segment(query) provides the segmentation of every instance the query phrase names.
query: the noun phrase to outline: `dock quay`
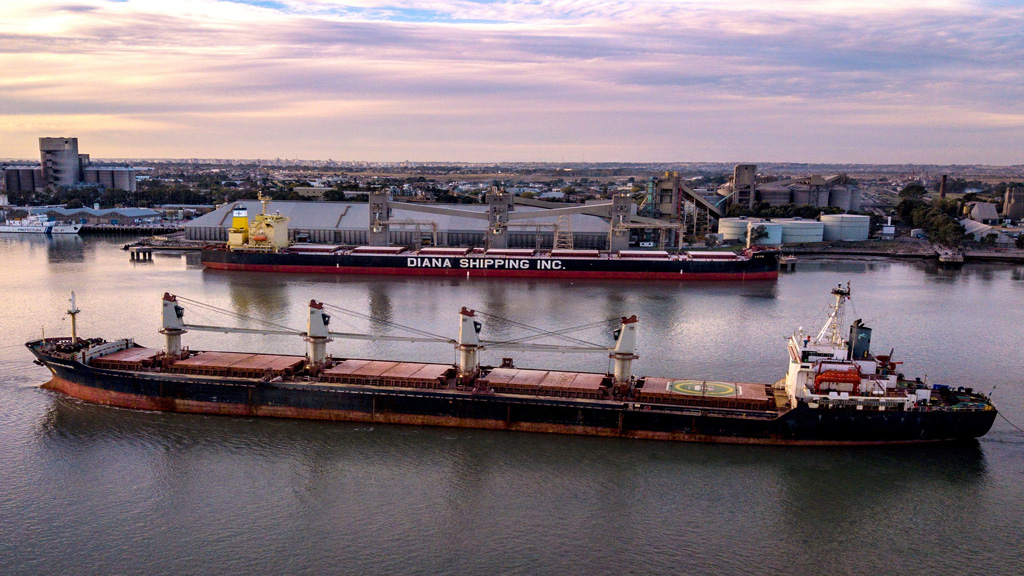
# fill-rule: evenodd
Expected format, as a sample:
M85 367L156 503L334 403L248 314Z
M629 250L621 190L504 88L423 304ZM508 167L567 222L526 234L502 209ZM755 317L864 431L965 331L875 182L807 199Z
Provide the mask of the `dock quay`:
M793 255L831 257L858 257L862 256L917 260L936 260L945 265L950 264L955 265L973 262L989 262L1024 263L1024 250L1004 248L975 248L952 250L924 243L884 242L872 242L865 246L858 246L838 244L822 244L811 246L786 246L786 252Z
M198 251L208 244L206 241L187 240L182 233L178 232L167 236L156 235L140 239L136 242L124 245L123 249L129 251L135 248L143 248L153 251Z
M152 235L167 234L184 231L183 227L177 226L143 225L86 224L81 227L79 234L121 234L144 235Z

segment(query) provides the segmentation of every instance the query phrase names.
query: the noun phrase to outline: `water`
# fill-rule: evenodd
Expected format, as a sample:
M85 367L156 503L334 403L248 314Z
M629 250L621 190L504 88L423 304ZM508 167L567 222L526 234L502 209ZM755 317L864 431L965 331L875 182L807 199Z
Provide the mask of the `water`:
M831 286L850 279L855 294L848 319L861 318L875 330L873 348L895 352L907 373L990 391L1007 419L1024 425L1024 358L1019 350L1024 322L1024 267L972 265L960 272L942 272L927 264L884 261L800 262L800 271L771 283L716 284L624 283L259 275L205 271L187 258L156 255L153 263L130 263L121 239L4 237L0 237L0 566L2 574L731 574L1019 574L1024 548L1024 437L1001 418L987 437L966 445L841 449L699 445L479 431L150 413L90 406L37 388L48 376L21 347L27 339L69 332L67 293L78 294L80 334L136 338L145 345L159 346L159 297L167 291L256 318L302 329L309 298L372 315L370 322L335 314L332 328L392 335L391 321L454 337L461 305L491 312L482 336L497 340L521 334L506 318L552 330L607 319L574 337L609 345L616 317L637 313L642 322L637 373L764 382L779 378L785 368L784 336L797 327L820 327ZM369 341L335 342L328 348L339 356L453 361L447 347ZM184 342L195 348L303 353L301 339L190 332ZM521 366L602 370L606 357L507 353ZM187 305L186 318L196 324L231 321ZM484 352L484 363L500 362L500 355Z

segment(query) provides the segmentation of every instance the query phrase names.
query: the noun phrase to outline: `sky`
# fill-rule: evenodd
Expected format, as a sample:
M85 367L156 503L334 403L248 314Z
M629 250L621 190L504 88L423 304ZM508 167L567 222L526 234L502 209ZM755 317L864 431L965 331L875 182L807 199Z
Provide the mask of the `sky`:
M0 158L37 158L39 136L78 136L80 151L96 158L291 158L352 161L749 162L1024 164L1024 1L994 0L454 0L0 0Z

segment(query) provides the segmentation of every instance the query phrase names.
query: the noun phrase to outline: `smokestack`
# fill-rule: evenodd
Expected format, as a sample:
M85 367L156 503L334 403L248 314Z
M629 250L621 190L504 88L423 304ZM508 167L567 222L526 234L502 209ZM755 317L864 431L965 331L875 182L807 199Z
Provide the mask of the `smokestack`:
M940 200L944 200L946 196L947 184L947 175L943 174L941 178L940 186L939 191L939 196Z

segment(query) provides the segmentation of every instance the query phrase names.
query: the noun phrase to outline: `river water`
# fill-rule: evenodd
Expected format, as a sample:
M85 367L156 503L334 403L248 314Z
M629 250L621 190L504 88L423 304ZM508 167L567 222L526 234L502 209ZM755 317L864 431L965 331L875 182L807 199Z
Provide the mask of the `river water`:
M940 271L928 263L879 260L800 262L798 271L764 283L567 282L538 280L317 277L205 271L194 258L156 254L153 263L132 263L120 248L127 238L43 238L3 234L0 250L0 574L881 574L1021 574L1024 562L1024 437L1002 418L984 439L966 444L877 448L785 448L684 444L499 432L152 413L91 406L38 388L49 376L21 346L28 339L70 333L67 295L77 293L80 336L132 337L146 346L160 346L160 296L167 291L260 321L303 328L307 302L313 298L369 316L368 320L334 314L332 329L399 335L394 322L454 338L460 306L487 311L483 337L496 340L524 334L521 323L549 330L596 323L573 337L607 346L618 316L636 314L640 319L638 374L759 382L778 380L787 366L784 337L798 327L820 328L833 285L850 280L854 294L846 319L861 318L874 329L873 349L894 353L906 373L990 392L1007 420L1024 426L1024 266L970 265L961 271ZM337 340L328 349L338 356L453 362L453 350L441 345ZM203 349L304 353L298 337L190 333L184 344ZM509 352L518 366L604 371L606 357ZM186 304L186 321L221 325L234 319ZM483 363L500 363L500 355L484 352Z

